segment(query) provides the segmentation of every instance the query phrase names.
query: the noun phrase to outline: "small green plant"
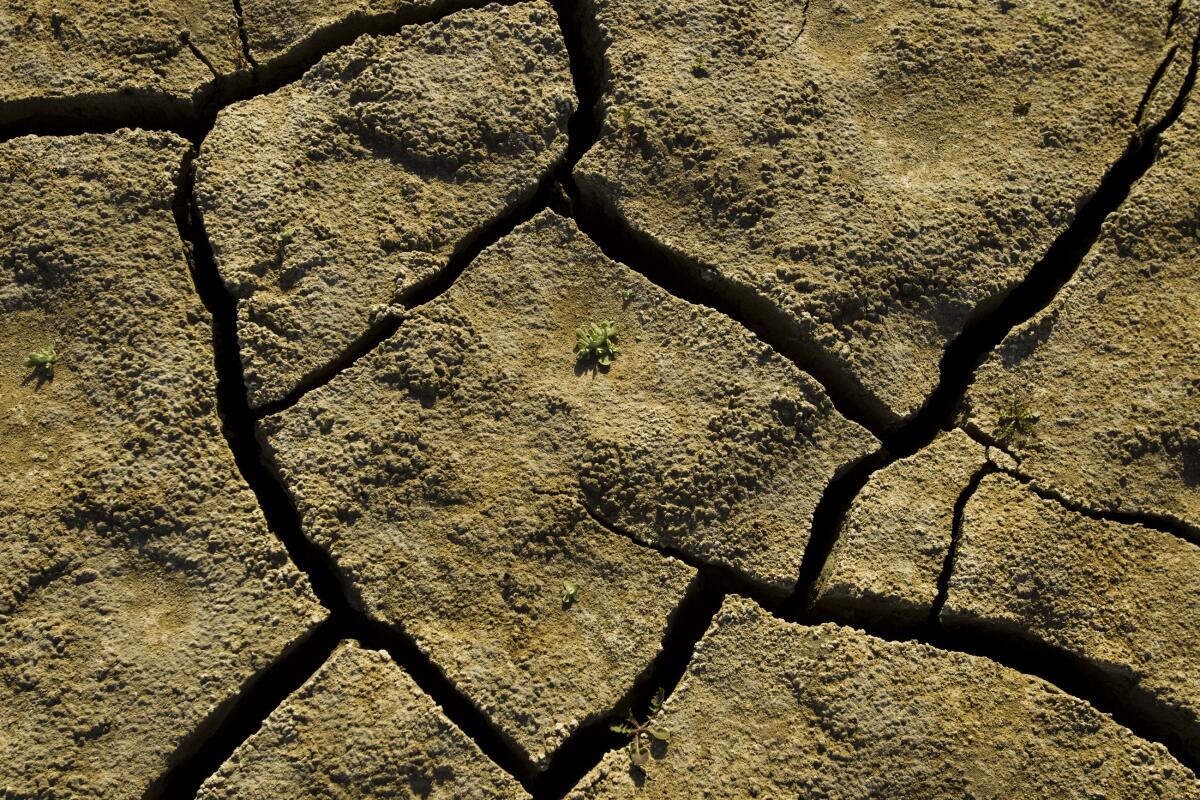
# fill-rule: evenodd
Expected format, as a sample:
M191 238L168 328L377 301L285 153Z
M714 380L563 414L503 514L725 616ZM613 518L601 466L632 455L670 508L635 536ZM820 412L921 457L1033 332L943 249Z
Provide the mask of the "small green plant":
M593 361L601 366L607 367L612 363L618 352L615 341L618 335L618 329L615 323L607 321L599 323L593 323L576 331L576 344L574 350L578 361L584 362Z
M40 375L47 376L52 376L57 357L55 345L52 343L42 349L29 354L25 361L25 366L32 369Z
M563 581L562 604L564 608L568 608L576 601L579 590L578 584L568 579Z
M1012 399L1002 410L998 419L998 438L1002 441L1007 441L1015 434L1032 435L1039 417L1026 400L1022 399Z
M709 77L710 73L705 62L701 59L698 58L691 66L691 71L694 77L701 78L705 78Z
M632 301L636 294L634 288L628 288L622 291L622 296L623 304L628 305Z
M291 228L283 228L281 227L276 235L276 241L279 246L283 247L291 243L294 239L295 233Z
M615 733L629 736L630 740L627 750L631 763L641 770L650 759L652 741L668 742L668 735L650 727L650 722L660 713L664 698L664 690L660 687L652 699L645 721L639 722L632 712L629 713L625 722L615 723L610 726Z

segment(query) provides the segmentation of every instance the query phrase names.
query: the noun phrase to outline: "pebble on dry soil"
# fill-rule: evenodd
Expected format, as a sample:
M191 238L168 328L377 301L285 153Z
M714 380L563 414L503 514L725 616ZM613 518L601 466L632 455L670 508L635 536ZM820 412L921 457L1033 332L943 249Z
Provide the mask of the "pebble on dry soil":
M381 312L445 270L449 259L492 221L534 195L538 182L565 152L567 120L575 102L565 47L551 5L540 2L457 13L435 24L412 26L391 37L367 36L326 56L296 84L223 110L203 147L197 178L197 199L223 280L238 300L239 338L251 404L255 407L287 395L305 376L328 365L371 327Z
M323 616L303 577L268 530L254 495L236 471L215 410L212 323L195 292L171 209L188 143L168 134L123 131L109 135L18 138L0 146L0 358L0 679L0 795L44 800L140 798L192 732L217 719L251 678L301 638ZM51 374L24 366L27 355L53 344L57 357Z
M99 0L48 3L41 0L11 0L0 5L0 121L13 122L51 112L59 116L100 111L117 112L145 107L177 113L194 113L204 93L212 88L217 76L180 38L183 32L224 79L245 67L233 4L180 0L141 0L136 14L130 3Z
M201 788L196 800L328 800L335 797L363 800L420 796L426 800L516 800L529 797L518 783L493 763L384 652L366 650L352 643L342 645L311 679L270 714L266 721Z
M1194 95L1180 119L1167 131L1155 165L1134 186L1129 199L1106 221L1101 237L1080 269L1049 307L1027 324L1013 331L980 370L968 397L970 423L993 438L1005 437L1004 446L1019 459L1019 471L1041 487L1090 508L1162 516L1188 528L1200 542L1200 308L1200 232L1196 198L1200 193L1200 98ZM1029 418L1026 430L1005 431L1003 423L1015 405L1023 405Z
M1192 47L1181 25L1170 42L1164 38L1173 0L930 3L925 0L764 0L749 6L735 0L595 0L610 76L601 140L576 170L585 193L681 259L732 300L801 344L843 390L856 395L882 420L894 422L915 412L937 383L940 355L968 320L1004 296L1043 255L1125 150L1136 127L1138 106L1172 43L1180 43L1180 61ZM1171 69L1157 96L1173 97L1186 70Z
M1109 685L1111 694L1147 710L1195 757L1200 757L1200 680L1194 667L1200 658L1200 636L1195 623L1200 614L1200 594L1195 587L1200 571L1200 547L1170 534L1131 524L1121 524L1084 517L1037 495L1009 476L986 477L965 507L962 533L942 620L950 629L993 630L1047 644L1082 659Z
M406 316L395 336L295 407L263 422L263 433L302 512L305 534L330 551L370 615L404 629L459 688L540 764L580 720L609 711L649 663L692 573L672 557L635 543L635 539L727 566L782 592L794 586L820 493L839 469L876 446L869 434L837 415L816 384L728 318L672 297L627 268L610 261L568 221L546 211L483 253L445 295ZM576 359L574 329L607 319L617 323L619 354L608 370ZM563 603L565 582L579 586L575 601Z
M842 525L839 536L816 587L817 607L853 619L919 624L928 621L939 591L939 582L952 541L955 506L973 477L987 463L985 448L957 429L941 435L924 449L875 473L853 502Z
M727 601L697 649L682 682L652 725L669 739L642 772L631 768L625 751L610 752L570 796L576 800L638 797L646 800L711 797L792 797L855 800L866 797L913 798L1003 798L1010 800L1100 797L1145 800L1199 796L1200 783L1160 745L1145 742L1082 702L1043 682L984 659L909 642L887 642L835 624L807 628L776 620L745 599L733 598Z

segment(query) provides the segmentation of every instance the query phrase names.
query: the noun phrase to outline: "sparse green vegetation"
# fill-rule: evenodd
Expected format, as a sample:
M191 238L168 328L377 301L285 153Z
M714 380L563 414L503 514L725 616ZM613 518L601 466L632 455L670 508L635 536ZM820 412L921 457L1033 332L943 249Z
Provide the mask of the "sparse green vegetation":
M594 362L604 367L610 366L618 353L618 349L615 341L618 335L618 329L615 323L608 321L599 323L593 323L576 331L576 340L575 351L578 362Z
M651 702L645 721L639 722L632 712L629 713L625 722L615 723L610 726L612 731L629 736L628 754L631 762L635 767L643 768L650 758L652 741L668 742L668 737L664 733L650 727L650 723L661 710L664 697L664 690L659 688Z
M997 436L1002 441L1008 441L1014 434L1032 435L1039 417L1026 400L1022 399L1012 399L1002 410L999 416Z
M55 344L51 344L40 350L30 353L25 360L25 366L32 369L41 376L52 377L57 357Z
M579 588L578 584L568 579L563 581L562 604L564 608L570 607L577 599Z
M710 73L703 59L697 59L691 66L691 71L694 77L703 78L709 77Z

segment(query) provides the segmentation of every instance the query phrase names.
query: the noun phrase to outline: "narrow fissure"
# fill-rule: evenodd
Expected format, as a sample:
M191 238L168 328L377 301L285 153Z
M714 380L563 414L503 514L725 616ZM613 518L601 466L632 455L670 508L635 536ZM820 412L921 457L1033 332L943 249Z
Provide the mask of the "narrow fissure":
M1165 36L1169 38L1173 32L1181 13L1183 0L1174 0L1170 10L1168 20L1165 31Z
M65 136L92 133L110 133L126 128L174 133L191 142L197 149L215 123L218 112L232 104L276 91L298 80L323 57L365 35L390 36L410 26L434 23L455 13L482 8L493 2L503 5L516 5L525 0L441 0L378 15L354 13L305 37L287 53L260 65L254 58L244 26L240 0L233 2L243 54L251 69L223 76L188 37L180 42L210 67L215 79L194 92L190 99L150 90L131 93L116 91L103 95L34 98L0 104L0 142L24 135Z
M937 583L937 593L930 612L930 624L934 626L938 625L941 614L946 602L961 541L964 515L967 504L986 476L996 471L995 465L986 463L974 473L966 486L956 499L952 515L951 539Z
M243 58L251 73L251 85L257 82L258 66L252 52L245 24L243 8L241 0L232 0Z
M1143 122L1145 114L1165 75L1178 53L1180 47L1176 45L1171 47L1153 76L1140 102L1134 117L1135 125L1140 126Z
M641 547L652 550L665 557L677 560L707 576L709 584L719 584L727 590L753 599L764 608L773 609L780 605L785 597L778 588L760 583L728 566L708 561L683 551L658 542L645 541L604 517L585 498L580 504L589 517L608 532L626 539Z
M1028 476L1018 471L1003 468L1001 472L1019 482L1040 498L1054 503L1073 513L1094 520L1125 525L1135 525L1169 535L1195 545L1200 545L1200 533L1183 521L1164 515L1147 512L1108 510L1099 509L1081 504L1050 488L1040 485Z

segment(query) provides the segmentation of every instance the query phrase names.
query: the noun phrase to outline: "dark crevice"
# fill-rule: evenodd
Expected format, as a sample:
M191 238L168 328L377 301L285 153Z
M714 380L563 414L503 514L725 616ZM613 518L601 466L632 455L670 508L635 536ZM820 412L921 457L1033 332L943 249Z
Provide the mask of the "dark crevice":
M1136 525L1175 537L1195 545L1200 545L1200 531L1178 519L1165 515L1142 511L1127 511L1099 509L1087 506L1071 499L1050 488L1040 485L1028 476L1018 471L1001 469L1004 474L1018 481L1035 494L1045 500L1053 502L1071 512L1087 518L1099 521L1125 525Z
M967 504L986 476L996 471L995 465L986 462L971 478L967 485L956 499L953 509L951 533L951 538L937 582L937 593L931 608L930 623L936 625L947 600L951 581L961 541L963 520Z
M1183 0L1174 0L1170 10L1168 20L1165 31L1165 36L1169 38L1173 32L1181 13Z
M1161 120L1136 132L1123 155L1103 177L1097 190L1079 209L1073 221L1023 279L989 312L972 319L948 346L941 360L939 383L917 414L885 438L889 450L902 457L915 452L927 445L941 429L948 428L980 365L1013 329L1031 319L1048 306L1076 273L1099 237L1105 220L1121 206L1136 183L1154 164L1159 150L1161 135L1180 117L1195 82L1200 41L1199 36L1193 44L1188 72L1171 107Z
M189 31L182 31L179 35L179 40L192 54L196 58L211 72L215 80L219 82L223 79L222 73L204 53L199 48L192 40Z
M812 603L821 575L840 535L845 518L853 502L873 474L891 461L885 450L878 450L854 462L833 478L828 484L814 512L810 535L801 563L800 572L795 591L782 604L780 611L785 617Z
M553 0L566 46L578 104L569 119L565 154L542 176L533 192L515 203L460 242L444 268L404 292L397 302L406 309L412 309L433 301L449 290L480 253L547 208L566 216L573 215L572 202L567 189L574 166L597 140L599 128L596 111L603 82L595 58L590 55L598 37L589 0ZM325 385L394 335L403 321L398 315L383 315L336 357L300 380L286 396L258 407L254 414L259 419L292 407L311 391Z
M242 55L245 62L251 70L251 85L257 82L258 66L251 49L245 24L242 4L241 0L232 0L237 23L238 35L242 51Z
M609 726L629 713L644 720L654 694L661 689L667 698L672 694L685 672L697 644L709 627L729 590L720 577L700 571L670 618L659 654L648 668L634 683L633 687L609 714L587 722L574 731L553 754L543 772L525 786L535 800L556 800L564 796L610 752L626 745L628 739L612 731Z
M1141 126L1151 101L1155 95L1165 75L1178 53L1179 48L1176 44L1170 48L1166 56L1160 64L1142 97L1134 117L1134 126Z
M1013 631L975 619L959 618L952 621L915 627L869 622L823 609L788 618L793 622L806 625L833 623L853 628L886 641L922 643L944 651L982 657L1027 676L1040 679L1113 719L1117 723L1145 741L1163 744L1181 764L1200 776L1200 755L1194 735L1195 729L1178 711L1165 707L1163 703L1130 682L1118 669L1106 670L1072 653Z
M142 796L143 800L177 800L194 797L203 783L225 763L237 748L259 730L270 713L310 678L325 662L339 642L333 621L327 618L272 663L247 682L231 701L221 706L184 741L169 760L170 766L163 776L150 785Z
M238 0L235 4L240 36L249 68L222 75L190 40L181 42L212 69L216 78L186 98L155 91L128 89L97 94L27 99L0 103L0 142L24 135L63 136L91 133L111 133L123 128L171 132L183 137L197 148L212 128L219 112L231 104L273 92L296 81L325 56L367 34L381 36L394 34L409 26L432 23L457 12L485 7L493 0L436 0L426 5L407 6L397 11L370 15L357 12L310 34L286 53L259 65L251 54ZM522 0L494 0L503 5L514 5Z
M656 542L648 542L607 519L595 509L589 500L583 499L579 503L591 519L607 531L630 541L637 545L654 551L665 557L677 560L707 576L710 584L719 584L727 590L752 598L763 607L773 609L779 605L785 596L780 589L754 580L731 567L705 560L687 552Z
M432 301L446 292L483 251L550 206L557 189L555 171L552 167L542 178L530 194L478 228L460 242L443 267L427 279L414 285L399 298L398 303L406 309L413 309ZM277 400L262 404L253 410L254 419L259 419L285 411L294 406L307 394L327 384L393 336L403 323L403 316L386 312L336 357L302 378L288 394Z

